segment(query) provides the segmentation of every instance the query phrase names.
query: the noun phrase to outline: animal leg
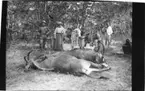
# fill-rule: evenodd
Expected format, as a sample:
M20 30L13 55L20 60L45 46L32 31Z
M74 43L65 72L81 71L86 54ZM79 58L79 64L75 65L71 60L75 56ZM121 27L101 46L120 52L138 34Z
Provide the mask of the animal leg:
M99 75L92 75L91 73L94 71L100 72L105 70L104 69L100 69L90 68L85 71L87 72L84 72L86 75L92 78L99 79L105 79L106 80L110 78L106 77Z
M95 71L95 72L99 72L103 71L98 69L92 68L88 68L86 71L87 76L88 75L92 72Z
M47 71L54 70L54 68L46 69L47 68L42 68L38 67L39 69L43 71Z
M91 65L90 67L93 68L102 68L102 65L100 64L95 63L91 62L90 61Z
M107 67L109 68L97 69L103 66L102 65L93 63L94 62L90 62L90 65L88 65L88 64L84 66L82 70L85 74L89 75L90 73L94 71L95 72L100 72L110 70L112 68ZM90 68L91 67L93 68Z
M102 66L107 67L105 68L109 67L107 63L103 63Z
M98 69L94 68L91 68L87 69L88 73L87 71L88 74L94 71L95 72L100 72L110 70L112 68L108 68Z

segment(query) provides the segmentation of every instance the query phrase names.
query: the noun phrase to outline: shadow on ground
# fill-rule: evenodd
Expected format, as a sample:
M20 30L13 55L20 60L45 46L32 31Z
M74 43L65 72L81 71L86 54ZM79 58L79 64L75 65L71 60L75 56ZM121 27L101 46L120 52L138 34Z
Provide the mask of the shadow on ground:
M128 58L126 59L131 58L131 55L124 54L120 53L111 53L106 56L114 56L120 58Z

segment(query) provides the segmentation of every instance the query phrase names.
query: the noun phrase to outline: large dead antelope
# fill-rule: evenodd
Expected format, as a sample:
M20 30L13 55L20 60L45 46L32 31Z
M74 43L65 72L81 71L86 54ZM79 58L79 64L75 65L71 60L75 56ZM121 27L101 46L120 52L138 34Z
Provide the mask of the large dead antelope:
M42 70L56 70L54 69L61 71L70 72L77 75L83 74L82 73L87 75L88 76L92 77L92 76L91 75L92 72L100 72L105 71L111 69L109 68L100 69L103 67L101 65L93 63L94 62L83 60L85 59L77 59L76 57L69 55L65 53L59 53L57 56L53 57L55 56L48 57L40 55L40 56L36 58L37 57L32 56L34 57L31 57L31 53L34 51L30 51L26 57L25 58L25 62L26 60L28 64L26 65L26 69L27 69L32 65L34 65L38 68ZM94 77L92 78L100 78L101 76L97 77Z

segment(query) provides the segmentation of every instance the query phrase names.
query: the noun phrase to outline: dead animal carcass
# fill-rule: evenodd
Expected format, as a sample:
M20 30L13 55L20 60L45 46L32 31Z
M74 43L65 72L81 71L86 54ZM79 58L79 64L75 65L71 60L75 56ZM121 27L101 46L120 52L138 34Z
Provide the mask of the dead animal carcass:
M79 59L75 57L65 53L60 53L56 55L58 56L53 57L55 56L45 56L35 59L36 58L31 58L30 54L33 52L29 52L27 56L26 56L29 61L31 64L28 65L31 66L32 64L36 66L38 68L42 70L60 70L60 72L65 71L65 72L69 72L77 75L83 74L87 74L86 75L91 77L93 76L89 75L93 72L100 72L108 70L110 70L110 68L103 68L102 70L102 65L93 63L93 62L82 59ZM101 76L97 77L92 77L94 78L100 78ZM27 59L26 61L28 61ZM29 68L28 66L27 68Z

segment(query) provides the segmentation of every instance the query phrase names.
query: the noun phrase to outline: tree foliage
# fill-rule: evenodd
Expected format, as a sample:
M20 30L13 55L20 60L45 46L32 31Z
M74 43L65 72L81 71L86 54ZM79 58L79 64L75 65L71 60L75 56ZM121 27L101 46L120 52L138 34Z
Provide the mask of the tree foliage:
M122 2L88 2L78 1L80 2L72 1L54 1L40 0L42 1L36 0L12 0L8 2L7 15L7 35L12 37L9 39L13 39L12 36L17 36L16 39L18 39L25 36L26 38L34 39L38 34L41 38L42 34L40 33L44 30L40 27L46 27L46 32L50 32L49 36L50 35L52 35L56 26L56 22L59 21L63 22L65 26L65 28L74 28L78 26L79 24L81 27L81 31L85 31L85 33L90 33L99 31L103 32L107 27L107 23L110 22L113 26L113 30L115 33L119 33L123 34L127 33L131 35L132 29L132 18L131 14L132 10L132 3Z

